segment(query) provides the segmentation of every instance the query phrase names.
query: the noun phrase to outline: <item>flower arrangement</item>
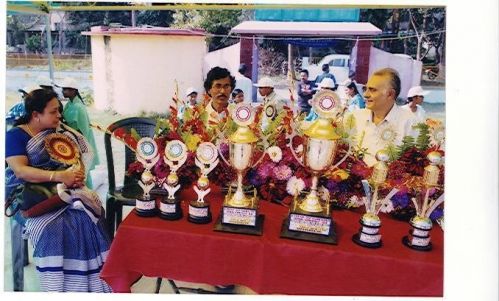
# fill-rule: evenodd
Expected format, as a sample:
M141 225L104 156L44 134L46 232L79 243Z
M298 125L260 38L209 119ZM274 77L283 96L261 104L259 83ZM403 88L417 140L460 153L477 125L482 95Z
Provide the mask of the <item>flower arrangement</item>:
M415 125L415 129L419 130L419 136L415 139L409 136L404 137L402 145L395 147L390 144L387 148L393 160L389 166L386 186L385 189L397 188L400 191L392 198L387 207L381 211L390 212L396 217L407 220L415 214L414 202L413 199L418 199L422 198L425 191L423 177L424 169L429 163L427 156L430 152L437 151L444 157L444 127L440 121L432 119L427 119L426 122ZM438 186L429 190L429 197L436 199L443 193L444 175L444 165L440 167ZM433 220L437 220L443 216L443 206L441 205L429 216Z

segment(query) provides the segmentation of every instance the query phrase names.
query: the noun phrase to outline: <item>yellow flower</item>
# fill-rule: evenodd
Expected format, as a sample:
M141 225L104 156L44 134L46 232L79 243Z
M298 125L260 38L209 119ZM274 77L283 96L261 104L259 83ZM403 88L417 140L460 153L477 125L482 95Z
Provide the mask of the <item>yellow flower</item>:
M338 178L342 180L344 180L348 179L349 175L346 171L342 169L337 169L339 170L334 171L332 175L334 179L335 178Z
M198 145L201 141L201 140L200 136L196 134L192 135L193 134L187 134L185 137L185 143L189 151L195 151Z

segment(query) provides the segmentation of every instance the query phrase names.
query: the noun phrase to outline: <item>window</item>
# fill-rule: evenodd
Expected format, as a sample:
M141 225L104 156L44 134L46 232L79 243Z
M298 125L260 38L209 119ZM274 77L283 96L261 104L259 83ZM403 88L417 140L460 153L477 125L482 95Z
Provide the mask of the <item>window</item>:
M330 61L329 64L332 67L342 67L346 66L345 59L334 59Z

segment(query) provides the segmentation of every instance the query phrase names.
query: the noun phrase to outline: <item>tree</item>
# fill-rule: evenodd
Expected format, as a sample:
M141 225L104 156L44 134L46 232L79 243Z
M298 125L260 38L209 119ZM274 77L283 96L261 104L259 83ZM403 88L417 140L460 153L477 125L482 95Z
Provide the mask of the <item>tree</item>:
M211 34L216 35L207 38L207 42L209 43L209 50L211 51L226 47L235 43L235 40L226 37L232 28L241 22L243 19L248 17L248 15L242 13L242 10L184 10L175 11L174 18L174 27L181 28L201 28Z
M26 30L30 29L34 26L40 21L41 17L40 15L7 15L7 31L11 32L11 39L12 37L11 45L25 44L25 34Z
M29 51L37 53L41 53L43 49L41 41L41 36L37 34L36 34L27 38L25 42L26 42L26 47Z

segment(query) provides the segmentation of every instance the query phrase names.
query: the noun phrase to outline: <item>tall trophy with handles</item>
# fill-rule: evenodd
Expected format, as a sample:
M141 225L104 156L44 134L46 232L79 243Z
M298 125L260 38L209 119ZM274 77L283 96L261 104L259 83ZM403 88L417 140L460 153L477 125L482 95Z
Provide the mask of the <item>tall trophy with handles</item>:
M177 173L178 169L187 161L187 148L185 144L179 140L172 140L165 145L164 162L170 167L170 173L163 184L163 188L167 191L168 195L161 200L160 207L160 217L167 220L175 220L180 219L183 215L179 199L175 194L180 188L179 179Z
M217 148L213 143L207 142L203 142L197 147L196 154L195 163L200 169L200 176L194 188L197 195L197 200L190 201L189 208L189 215L188 220L194 223L203 224L211 222L212 216L209 203L204 198L210 193L211 189L209 186L208 174L217 166L219 162Z
M369 248L377 248L382 246L381 234L378 233L381 226L381 220L378 215L379 212L386 203L390 201L391 197L399 191L395 188L391 190L385 198L380 197L378 192L381 185L383 185L386 180L388 172L388 166L386 162L389 160L389 155L385 150L381 150L376 153L376 158L378 161L373 167L373 173L369 180L363 180L362 183L366 196L364 203L366 208L366 212L359 221L361 225L360 231L351 238L358 245ZM371 192L371 187L374 187L374 192Z
M156 215L156 208L155 199L151 197L150 192L156 185L154 176L151 172L151 170L160 158L158 151L158 147L156 143L152 138L144 137L139 140L137 144L136 159L144 166L144 170L138 183L143 191L143 195L136 199L136 204L135 211L138 216L152 216Z
M231 185L224 199L223 205L220 217L214 230L238 233L257 235L261 235L263 230L263 215L258 214L259 199L255 188L254 187L251 194L247 194L243 189L243 179L245 174L248 169L255 166L263 159L265 152L262 155L255 163L252 163L258 138L248 126L253 123L255 114L252 108L249 104L241 103L236 106L232 112L232 117L237 125L236 131L228 137L229 149L229 160L226 160L219 148L220 155L226 164L233 167L237 173L237 187L234 192Z
M415 250L422 251L430 251L432 248L431 238L429 234L432 228L432 222L430 218L431 213L444 201L444 194L442 194L437 199L431 200L430 197L430 190L439 186L438 182L440 171L438 165L442 162L442 157L439 152L433 151L428 154L427 157L430 163L424 170L423 179L425 187L425 193L420 202L415 199L412 199L416 210L416 215L410 221L412 228L409 232L409 236L404 236L402 240L403 244Z
M319 177L322 172L336 167L346 158L348 154L334 166L332 166L340 136L337 134L333 125L333 121L343 113L343 108L337 94L329 90L322 90L315 95L313 101L313 107L319 117L303 131L304 137L303 152L301 156L296 153L292 143L293 137L297 135L293 124L293 133L288 137L289 141L288 147L290 148L295 159L305 168L311 172L312 178L310 192L304 196L294 198L289 214L283 222L281 233L281 237L332 244L336 244L336 235L330 209L330 201L328 196L323 200L319 197L317 189Z

